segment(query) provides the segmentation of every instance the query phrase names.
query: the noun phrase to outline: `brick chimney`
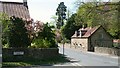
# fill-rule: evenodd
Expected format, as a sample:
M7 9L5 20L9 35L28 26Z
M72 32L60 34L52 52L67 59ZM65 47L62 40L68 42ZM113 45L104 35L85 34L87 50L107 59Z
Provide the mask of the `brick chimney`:
M27 0L23 0L23 4L28 10Z

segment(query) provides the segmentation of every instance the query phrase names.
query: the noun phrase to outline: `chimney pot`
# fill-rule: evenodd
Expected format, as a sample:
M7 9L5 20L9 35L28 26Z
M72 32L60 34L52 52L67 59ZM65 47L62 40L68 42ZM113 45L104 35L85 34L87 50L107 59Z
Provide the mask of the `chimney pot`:
M23 4L28 10L27 0L23 0Z

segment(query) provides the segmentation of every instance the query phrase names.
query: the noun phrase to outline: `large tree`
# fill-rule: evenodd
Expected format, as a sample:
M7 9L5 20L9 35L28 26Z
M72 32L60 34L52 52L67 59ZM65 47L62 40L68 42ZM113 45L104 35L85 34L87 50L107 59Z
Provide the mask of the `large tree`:
M13 17L10 18L9 30L8 28L9 32L8 33L8 41L9 47L27 47L31 44L30 39L28 36L28 34L27 30L25 26L25 23L22 19L18 18L17 18L13 16Z
M75 18L76 24L82 24L80 23L85 24L86 24L90 27L93 27L98 25L102 25L107 31L108 32L115 38L118 38L116 39L120 38L119 35L120 35L120 31L119 28L120 30L120 25L118 25L119 23L119 6L120 4L118 3L112 3L108 2L104 3L101 2L96 5L96 3L85 3L79 6L77 13L77 16Z
M76 32L75 31L82 27L82 24L77 25L75 22L75 18L76 14L73 14L67 21L65 26L62 28L62 32L65 37L70 40L72 35Z
M60 2L60 4L59 4L57 9L56 12L57 10L56 15L58 16L57 23L56 25L58 29L62 28L60 27L64 25L64 21L66 18L66 8L67 8L64 4L64 2Z

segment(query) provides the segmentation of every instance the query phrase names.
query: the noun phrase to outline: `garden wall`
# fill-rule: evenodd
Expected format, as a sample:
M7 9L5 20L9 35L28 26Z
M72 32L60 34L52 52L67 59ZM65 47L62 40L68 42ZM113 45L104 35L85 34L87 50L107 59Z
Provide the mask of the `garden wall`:
M59 51L58 48L3 48L2 51L2 56L5 57L22 57L20 58L25 57L32 57L42 59L46 59L55 57L59 55Z
M120 49L114 48L101 47L95 47L95 52L98 53L103 53L112 55L116 56L120 56Z

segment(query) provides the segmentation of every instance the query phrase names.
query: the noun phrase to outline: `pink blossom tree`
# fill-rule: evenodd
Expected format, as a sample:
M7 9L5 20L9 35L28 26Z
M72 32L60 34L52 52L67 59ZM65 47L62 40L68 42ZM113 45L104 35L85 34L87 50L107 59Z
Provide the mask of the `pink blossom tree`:
M32 19L27 19L25 23L25 26L28 31L29 35L29 36L31 40L31 42L33 38L37 36L37 33L42 31L43 27L43 22L39 21L33 22L35 21L31 18Z

